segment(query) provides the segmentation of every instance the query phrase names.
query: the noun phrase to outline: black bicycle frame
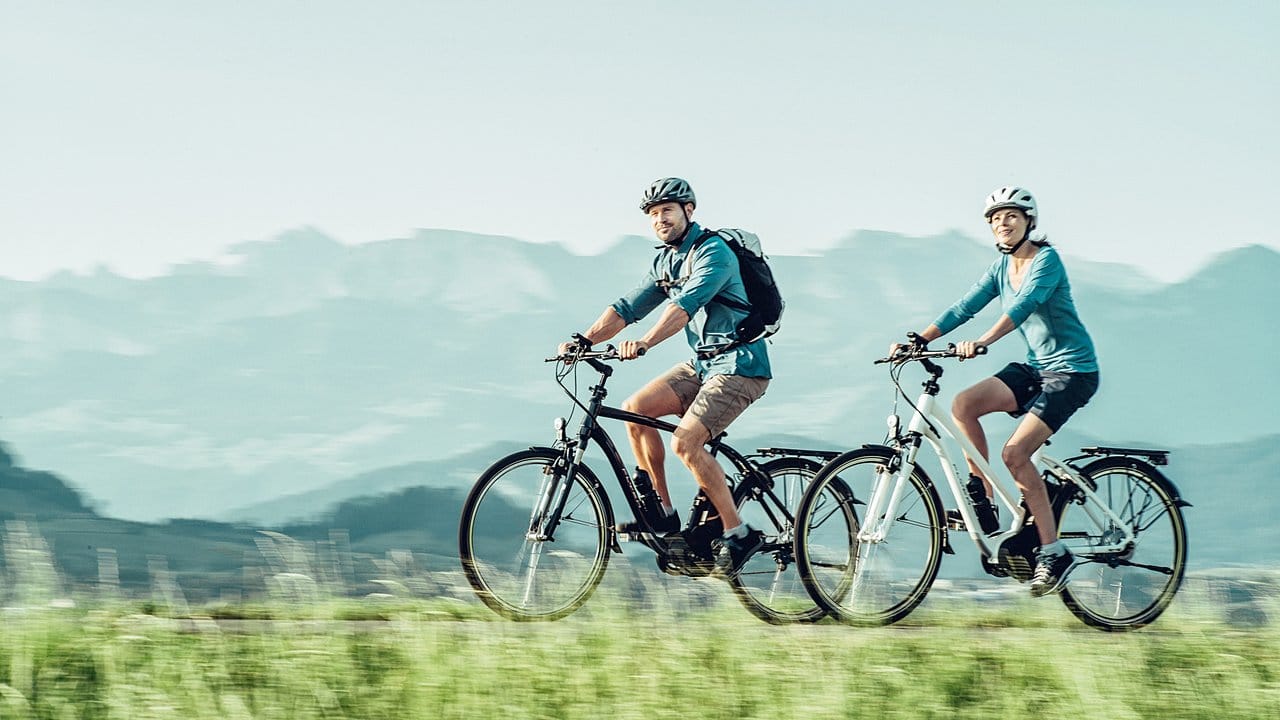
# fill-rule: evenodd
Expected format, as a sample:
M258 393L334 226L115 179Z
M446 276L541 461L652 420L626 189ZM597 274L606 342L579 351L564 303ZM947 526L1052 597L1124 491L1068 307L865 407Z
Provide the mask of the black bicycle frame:
M612 374L613 368L595 359L586 359L601 376L599 383L591 387L591 398L573 446L574 450L563 479L563 486L555 491L555 502L543 530L545 537L553 537L568 498L568 494L591 439L597 443L613 470L624 496L636 517L640 516L642 505L625 463L611 438L598 422L600 417L632 423L667 432L673 432L678 428L675 424L602 404L607 392L604 386L606 381ZM721 451L743 478L743 482L750 482L770 496L784 512L788 512L767 482L763 482L759 468L742 454L723 442L723 435L707 441L712 456ZM597 478L596 486L612 520L612 509L607 493ZM766 503L761 505L774 523L778 521ZM794 519L788 516L787 520L793 523Z

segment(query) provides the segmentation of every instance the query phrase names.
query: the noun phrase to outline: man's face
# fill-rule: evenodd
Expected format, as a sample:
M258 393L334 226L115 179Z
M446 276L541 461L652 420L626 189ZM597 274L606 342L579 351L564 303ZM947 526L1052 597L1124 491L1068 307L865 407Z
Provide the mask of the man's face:
M681 237L688 225L693 209L691 205L684 205L674 202L666 202L649 208L648 214L656 236L661 242L669 244L674 240Z

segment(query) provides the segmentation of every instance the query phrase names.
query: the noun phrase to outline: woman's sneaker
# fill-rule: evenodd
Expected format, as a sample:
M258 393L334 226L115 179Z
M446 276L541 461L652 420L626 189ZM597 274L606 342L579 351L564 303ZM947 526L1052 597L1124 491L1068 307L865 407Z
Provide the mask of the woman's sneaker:
M1030 583L1031 596L1038 597L1059 592L1065 584L1067 577L1074 565L1074 556L1068 549L1059 554L1046 553L1043 549L1037 556L1037 564Z
M713 544L716 551L716 559L715 568L712 574L726 580L731 580L739 574L746 561L764 546L764 536L762 532L753 528L749 528L747 533L741 537L735 536L720 539Z

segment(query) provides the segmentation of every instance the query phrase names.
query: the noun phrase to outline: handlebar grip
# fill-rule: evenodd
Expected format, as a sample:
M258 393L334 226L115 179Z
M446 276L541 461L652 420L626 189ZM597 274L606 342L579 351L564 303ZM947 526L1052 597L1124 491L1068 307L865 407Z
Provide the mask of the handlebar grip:
M637 357L642 356L646 354L647 350L646 348L639 348L637 352Z

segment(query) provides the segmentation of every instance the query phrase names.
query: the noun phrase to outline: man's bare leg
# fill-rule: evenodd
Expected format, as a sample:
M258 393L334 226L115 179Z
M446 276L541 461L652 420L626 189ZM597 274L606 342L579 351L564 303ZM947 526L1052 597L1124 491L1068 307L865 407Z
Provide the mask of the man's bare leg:
M659 431L650 427L627 423L626 427L631 447L638 466L648 472L655 489L666 506L674 507L665 476L665 447ZM638 390L621 405L623 410L651 417L661 417L680 414L682 408L680 398L663 378L657 378Z
M690 417L683 420L675 432L672 442L672 450L689 469L700 487L717 510L725 530L737 527L742 522L737 512L722 467L705 447L710 434L699 420Z

